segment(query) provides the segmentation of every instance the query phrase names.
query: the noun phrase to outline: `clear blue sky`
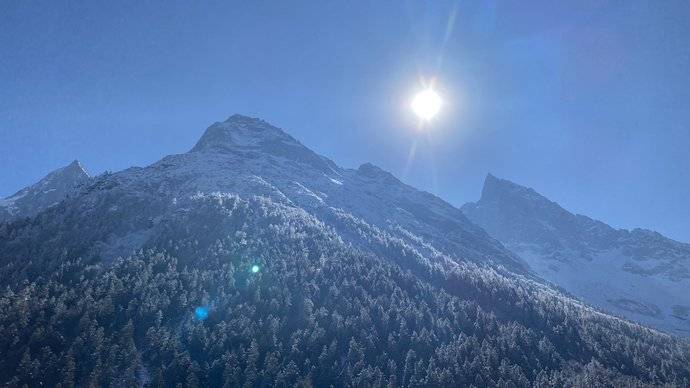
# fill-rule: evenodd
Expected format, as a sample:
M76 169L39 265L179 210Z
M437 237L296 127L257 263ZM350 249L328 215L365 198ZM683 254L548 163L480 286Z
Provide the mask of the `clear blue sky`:
M94 173L150 163L167 154L187 151L208 125L236 113L261 117L283 128L311 148L350 168L370 160L411 184L434 193L456 205L478 198L486 172L532 187L571 210L598 218L617 227L647 227L690 243L690 4L686 1L455 1L395 1L366 2L282 1L195 2L107 1L63 2L2 1L0 11L0 196L7 196L51 170L78 158ZM428 133L418 133L407 103L421 76L436 76L447 104ZM409 158L412 145L417 144L413 158Z

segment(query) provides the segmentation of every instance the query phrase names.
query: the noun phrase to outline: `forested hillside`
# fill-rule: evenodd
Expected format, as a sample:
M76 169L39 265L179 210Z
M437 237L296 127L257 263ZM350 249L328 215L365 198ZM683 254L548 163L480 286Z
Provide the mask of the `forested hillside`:
M383 236L369 253L343 241L339 234L303 210L278 204L266 198L215 194L196 196L183 205L184 209L148 249L109 264L59 258L58 270L7 288L0 299L0 370L2 382L14 386L201 386L525 386L581 386L688 385L690 374L687 343L596 312L522 277L509 277L471 263L428 264L405 242ZM3 242L12 232L12 225L4 227ZM208 229L223 232L209 237Z

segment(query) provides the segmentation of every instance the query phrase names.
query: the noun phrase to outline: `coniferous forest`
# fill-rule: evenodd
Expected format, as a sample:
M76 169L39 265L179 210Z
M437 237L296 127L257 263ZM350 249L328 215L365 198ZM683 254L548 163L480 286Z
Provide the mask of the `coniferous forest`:
M62 257L60 250L35 252L35 256L19 260L34 240L50 232L51 224L24 220L0 226L4 289L0 298L0 381L7 386L149 386L153 387L244 386L396 386L557 387L688 386L690 379L690 348L686 342L597 312L527 278L509 276L496 270L463 262L450 268L425 263L412 248L386 235L369 243L378 247L369 251L343 241L333 230L304 211L280 205L262 197L243 198L224 195L199 195L144 248L133 255L107 262L95 257ZM51 221L69 217L63 205L51 209ZM16 246L7 241L23 241Z

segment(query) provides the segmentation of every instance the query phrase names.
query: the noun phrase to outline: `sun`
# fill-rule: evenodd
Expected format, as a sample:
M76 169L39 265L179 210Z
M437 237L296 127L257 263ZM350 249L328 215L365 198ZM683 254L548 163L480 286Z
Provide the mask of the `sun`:
M417 93L412 100L411 107L414 113L421 119L428 121L439 113L442 103L442 99L432 88L428 88Z

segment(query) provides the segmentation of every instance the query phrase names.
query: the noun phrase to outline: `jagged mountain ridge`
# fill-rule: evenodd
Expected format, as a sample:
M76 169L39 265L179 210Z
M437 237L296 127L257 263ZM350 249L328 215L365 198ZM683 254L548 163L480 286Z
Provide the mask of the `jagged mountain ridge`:
M342 234L354 244L367 245L358 232L345 224L361 224L414 246L429 261L440 255L450 259L504 267L524 274L524 263L464 216L461 211L429 193L422 192L404 184L390 174L370 164L364 164L355 170L342 168L305 147L283 131L261 120L234 114L228 120L211 125L192 149L187 153L167 156L148 167L130 169L98 177L93 185L64 205L82 219L79 223L84 235L91 236L89 246L81 244L73 254L101 257L108 260L146 246L149 239L157 233L160 221L174 216L184 200L198 193L234 193L246 198L259 195L280 203L305 209L336 229L343 225ZM108 231L102 228L103 219L113 223Z
M50 173L36 183L20 190L16 193L4 199L0 199L0 222L7 222L19 218L33 216L50 207L55 205L68 196L75 193L78 188L88 183L90 177L87 171L79 161L76 160L66 166L58 169Z
M0 306L0 384L16 385L111 386L286 386L545 386L554 387L595 385L640 386L665 383L685 387L690 379L690 347L680 340L594 310L525 275L523 263L454 208L438 198L405 185L390 174L368 163L355 170L342 169L260 120L235 115L225 122L212 125L191 152L168 156L150 166L101 175L81 191L33 217L0 225Z
M639 322L684 336L690 335L690 274L690 245L669 239L656 232L642 229L625 230L613 228L604 223L582 215L574 215L531 189L490 175L486 178L480 201L463 205L462 210L466 215L526 261L538 275L560 286L588 303Z

